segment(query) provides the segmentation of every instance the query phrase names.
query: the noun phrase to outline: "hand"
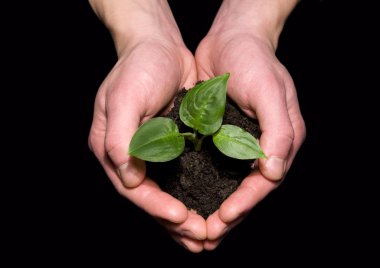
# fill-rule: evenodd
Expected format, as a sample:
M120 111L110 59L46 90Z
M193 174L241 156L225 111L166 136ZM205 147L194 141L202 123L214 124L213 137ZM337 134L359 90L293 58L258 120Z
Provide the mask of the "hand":
M244 217L258 202L279 185L291 165L293 160L305 137L305 125L298 104L295 87L289 74L285 68L277 59L275 55L276 38L271 38L265 34L272 31L266 31L261 27L245 27L237 24L241 22L246 23L244 19L240 22L238 16L232 23L227 19L233 17L226 9L230 8L227 3L232 1L225 1L222 6L211 30L198 47L196 53L196 61L199 80L204 80L228 72L232 73L228 84L228 94L248 116L258 119L262 132L260 144L268 158L260 160L253 170L243 181L237 190L222 204L220 208L207 219L207 239L204 244L205 250L212 250L216 248L226 234L235 226L242 221Z
M133 1L129 1L130 6L115 5L114 13L123 10L130 18L135 16L137 20L131 20L141 28L121 31L118 22L109 22L119 57L118 61L101 86L96 97L93 121L89 137L89 145L102 165L117 191L158 220L169 232L174 239L189 250L195 252L203 251L203 241L206 237L206 224L204 219L200 216L188 211L184 204L170 195L162 191L155 182L145 176L145 163L128 155L128 146L133 135L141 123L168 108L176 94L179 88L193 86L196 81L196 69L193 55L188 51L184 45L169 8L165 1L146 1L145 9L139 10L142 0L134 6ZM112 1L92 1L95 8L100 4L111 5L101 10L112 10ZM140 22L137 19L145 17L144 21ZM113 13L112 19L119 17ZM103 18L107 18L107 14L101 14Z

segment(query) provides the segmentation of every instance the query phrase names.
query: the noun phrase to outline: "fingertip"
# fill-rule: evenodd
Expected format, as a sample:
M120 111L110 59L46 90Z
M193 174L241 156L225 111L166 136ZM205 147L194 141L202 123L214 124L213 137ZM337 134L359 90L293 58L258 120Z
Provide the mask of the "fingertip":
M203 247L203 242L201 241L194 240L183 238L183 240L181 244L188 250L193 253L198 253L202 252L204 248Z
M219 216L221 220L225 223L229 223L232 222L240 216L241 212L239 207L235 205L230 202L226 202L222 204L220 209L219 212Z
M128 188L132 188L136 187L141 184L145 177L146 169L145 162L142 160L132 157L127 161L129 162L125 163L118 167L117 172L119 176L122 181L124 186Z
M176 235L172 235L173 238L176 242L187 250L193 253L198 253L202 252L204 248L203 245L203 241L200 241L189 238L185 236Z
M220 208L219 212L219 216L222 221L228 224L233 222L247 213L250 209L253 202L253 199L255 195L250 188L245 187L244 188L242 184L230 197L223 202Z
M225 234L228 230L228 228L227 224L220 219L219 214L219 210L218 210L208 217L207 221L207 239L210 240L215 240L219 238Z
M226 236L223 236L223 237L216 240L208 240L204 241L203 248L208 251L212 251L216 249L220 244L224 238Z
M283 179L285 174L286 168L286 160L283 159L279 157L273 156L271 156L267 158L263 158L259 159L259 168L263 176L272 181L279 181Z
M202 241L207 238L206 222L201 216L189 211L187 214L187 219L182 222L176 223L172 221L162 220L162 218L156 219L166 228L167 228L170 233L179 235L182 237L186 237L193 240ZM175 219L179 219L178 214Z
M201 241L193 241L192 240L191 245L187 245L188 250L192 252L193 253L200 253L202 252L204 248L203 249L203 245ZM188 242L187 244L189 244Z
M171 203L173 204L168 205L165 211L165 215L164 219L168 221L173 223L178 224L182 223L186 221L188 217L188 211L186 207L185 207L183 203L177 200L175 200Z
M158 219L164 220L173 223L180 223L185 222L188 216L188 212L184 204L177 199L167 193L162 191L156 183L149 178L147 176L143 181L138 187L132 188L124 188L123 193L127 198L145 211L149 214Z
M207 237L207 227L206 222L203 217L191 211L188 213L191 226L190 227L191 230L194 235L193 238L199 240L205 240Z

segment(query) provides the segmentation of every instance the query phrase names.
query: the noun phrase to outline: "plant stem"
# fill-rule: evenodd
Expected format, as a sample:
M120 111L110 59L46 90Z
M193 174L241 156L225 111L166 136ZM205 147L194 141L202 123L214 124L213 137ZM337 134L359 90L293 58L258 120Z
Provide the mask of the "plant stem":
M195 131L194 133L186 132L188 133L179 133L184 137L186 137L184 138L190 141L194 144L195 147L198 142L197 136Z
M195 151L200 151L201 149L202 144L204 139L206 136L203 136L199 139L197 139L197 143L195 145Z
M195 150L196 151L200 151L201 149L202 144L203 140L206 136L202 136L201 138L198 138L198 133L196 131L193 133L188 132L186 133L181 133L181 135L194 144Z

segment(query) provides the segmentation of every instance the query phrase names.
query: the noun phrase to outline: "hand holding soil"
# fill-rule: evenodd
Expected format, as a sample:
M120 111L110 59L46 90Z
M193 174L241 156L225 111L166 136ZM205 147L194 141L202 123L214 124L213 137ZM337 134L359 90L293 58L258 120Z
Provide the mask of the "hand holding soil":
M100 87L95 103L94 116L89 139L90 146L105 170L118 192L158 220L169 232L173 239L192 252L215 249L226 234L244 218L254 206L279 184L280 180L284 177L305 137L305 127L299 108L294 85L289 74L276 58L275 51L279 35L287 17L296 4L296 0L270 3L264 0L248 1L225 0L222 5L209 32L197 49L195 59L184 45L167 1L132 1L90 0L92 7L112 32L119 58L118 62ZM168 110L179 88L190 88L199 80L206 80L228 72L231 73L228 90L228 96L248 117L258 120L261 129L260 146L268 158L258 160L258 165L244 178L238 187L206 221L200 215L188 210L182 202L160 189L156 183L145 176L145 163L127 155L131 137L143 122Z
M196 51L196 60L199 79L208 79L213 75L229 71L231 75L228 94L247 115L259 121L261 131L260 144L267 157L260 159L254 169L242 182L236 191L222 204L220 208L207 219L207 233L209 241L207 248L214 248L225 234L241 221L256 204L278 186L290 167L294 158L306 135L305 125L299 107L294 84L289 74L285 68L277 59L275 55L276 43L270 42L270 37L260 36L256 33L248 32L241 34L241 28L225 29L230 26L228 20L219 21L217 16L213 26Z
M203 241L206 237L206 223L202 217L188 211L183 203L161 190L156 183L145 177L145 163L127 155L130 140L140 124L151 117L157 114L170 105L179 88L190 87L197 82L194 58L184 45L168 5L157 1L149 1L143 10L130 1L98 1L90 1L94 8L101 17L108 17L107 11L103 10L103 4L107 5L107 10L113 12L113 16L107 21L115 35L114 38L119 60L101 85L96 98L94 108L94 115L89 137L89 145L103 167L114 186L119 193L151 215L163 225L174 239L180 243L188 243L191 250L203 249ZM119 28L124 26L124 16L135 19L136 26L139 18L144 17L144 29L136 28L128 29L128 35L125 34L126 29ZM156 12L160 17L162 23L156 24ZM147 9L151 11L153 17L146 16Z

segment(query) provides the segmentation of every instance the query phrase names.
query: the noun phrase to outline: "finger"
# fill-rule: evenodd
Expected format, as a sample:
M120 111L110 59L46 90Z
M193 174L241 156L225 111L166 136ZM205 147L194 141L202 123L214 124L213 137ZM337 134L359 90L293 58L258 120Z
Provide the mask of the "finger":
M154 217L176 223L181 223L185 222L188 216L188 212L184 204L170 195L162 191L155 182L147 178L137 187L133 188L126 188L119 178L110 159L106 153L104 146L96 146L95 154L100 162L117 191L122 195ZM94 138L93 141L97 143L105 142L100 135L99 138Z
M197 77L197 81L205 81L217 76L223 74L223 72L214 72L210 69L208 68L204 68L204 65L198 64L197 65L197 72L198 70ZM206 66L208 66L207 64Z
M227 222L223 221L220 216L221 211L217 209L213 214L209 216L206 222L207 224L207 240L214 241L218 240L223 237L232 229L242 221L245 215L241 215L241 217L237 218L233 221Z
M141 160L128 155L129 142L139 126L143 112L137 103L139 103L135 96L132 96L130 90L114 90L118 93L109 96L107 106L107 128L105 145L108 154L113 163L118 175L126 187L135 187L141 183L145 176L145 163Z
M227 235L222 236L222 237L215 240L208 240L204 241L203 246L205 250L210 251L214 250L218 247L225 237Z
M286 90L282 84L273 78L272 80L256 91L255 95L250 98L253 102L252 107L255 111L259 121L262 132L260 139L260 145L267 157L265 158L260 158L258 162L260 170L264 176L268 179L275 181L281 180L284 177L286 169L288 156L292 146L294 138L294 131L289 117L286 99Z
M164 220L162 220L158 219L158 220L169 232L178 234L181 236L185 236L192 239L199 240L204 240L208 237L207 236L206 222L203 217L193 212L189 211L188 213L188 217L185 222L178 224Z
M203 252L203 241L195 240L188 237L179 235L177 233L173 233L175 234L172 234L172 237L175 241L186 249L194 253L200 253L202 250Z
M184 204L167 193L162 191L157 184L147 177L138 187L132 188L125 188L114 172L111 179L119 193L124 196L136 205L141 208L153 217L175 223L181 223L185 222L188 217L188 213L187 209ZM109 172L113 172L114 171L109 169ZM110 175L108 172L108 177Z
M292 123L294 127L294 141L291 149L289 155L287 163L287 171L290 167L296 155L296 154L300 148L306 137L306 127L302 117L301 115L297 120L292 120Z
M183 66L187 66L188 67L184 69L184 71L182 75L182 80L180 84L180 88L178 89L182 89L184 87L188 89L191 88L196 84L197 80L197 72L195 60L193 55L190 51L186 49L187 50L183 51L184 55L182 58L183 62Z
M122 194L126 196L128 199L151 215L156 218L159 218L170 222L179 224L185 222L188 217L188 213L187 209L184 204L169 194L161 190L157 184L149 178L145 178L143 182L137 187L133 188L126 188L122 189Z
M287 169L289 169L292 162L297 152L306 138L306 128L304 120L301 114L297 96L297 93L292 79L289 76L289 79L285 80L287 91L287 99L289 115L294 131L294 141L289 155Z
M254 170L250 175L243 180L241 184L236 191L229 196L222 204L220 208L219 215L221 221L227 224L238 220L243 217L258 203L267 195L274 189L279 185L279 182L271 181L266 179L258 170Z

